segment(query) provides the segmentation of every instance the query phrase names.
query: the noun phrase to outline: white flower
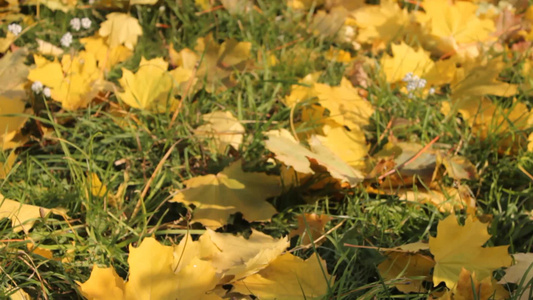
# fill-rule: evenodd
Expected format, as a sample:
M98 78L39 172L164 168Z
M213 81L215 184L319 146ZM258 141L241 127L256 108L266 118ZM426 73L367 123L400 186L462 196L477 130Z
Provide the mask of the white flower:
M92 22L89 18L85 17L81 19L81 26L85 29L89 29L91 27L92 23Z
M412 72L408 72L403 78L402 81L407 82L408 82L412 81L413 75L413 73Z
M43 90L43 93L45 97L50 98L51 96L51 91L49 87L45 87Z
M69 32L68 32L64 34L61 39L60 42L63 47L69 47L71 45L73 38L71 33Z
M431 87L428 92L430 95L434 95L436 91L437 90L433 87Z
M31 88L36 94L40 94L38 93L42 92L43 88L43 84L39 81L34 81L31 87Z
M12 34L16 36L20 34L22 30L22 26L16 23L12 23L8 25L8 31L12 33Z
M70 21L70 25L74 31L79 31L81 27L81 22L79 18L72 18Z
M166 9L165 6L161 5L159 8L159 10L162 14Z

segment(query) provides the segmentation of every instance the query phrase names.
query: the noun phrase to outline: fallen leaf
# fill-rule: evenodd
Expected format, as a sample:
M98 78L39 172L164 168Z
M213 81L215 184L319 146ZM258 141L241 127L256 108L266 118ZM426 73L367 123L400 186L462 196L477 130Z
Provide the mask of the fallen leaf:
M16 97L7 97L8 94L0 95L0 147L4 150L15 148L21 145L16 141L16 137L19 130L27 122L29 110L28 112L25 107L26 103L22 99L25 93L16 93Z
M433 255L436 263L433 275L433 282L436 286L441 282L445 282L446 286L453 289L457 284L460 278L460 273L463 268L476 274L476 278L480 280L492 276L492 272L497 268L509 266L511 265L512 260L507 250L509 246L486 247L482 247L490 237L487 231L487 224L484 224L472 216L467 217L464 227L458 224L455 215L451 215L438 223L436 237L430 237L429 242L430 250Z
M167 299L188 299L211 300L220 300L221 298L210 291L214 289L219 279L209 261L200 260L196 257L192 258L188 264L176 272L172 266L176 265L173 246L163 246L153 238L145 238L140 245L136 248L130 246L130 253L128 261L130 267L128 280L126 284L116 273L113 267L107 268L94 267L89 280L83 283L78 283L83 295L89 300L106 299L122 300Z
M122 45L132 51L137 43L138 37L143 34L142 28L136 18L130 16L129 14L112 12L106 15L107 20L102 23L98 32L100 36L105 37L108 45L113 48Z
M67 110L76 110L80 108L85 108L94 98L99 92L106 89L108 85L103 79L103 74L97 67L96 57L91 53L85 51L81 51L74 56L67 54L63 55L60 64L56 59L52 62L39 55L33 55L37 67L29 71L28 79L32 81L39 81L45 86L51 88L51 96L53 100L60 102L63 108Z
M324 234L326 225L332 218L327 215L319 215L315 213L305 213L297 216L298 227L289 233L289 237L300 236L302 245L306 245L314 241L320 237ZM323 242L324 240L320 241Z
M132 50L128 49L127 47L122 45L112 46L108 46L104 38L97 34L97 35L80 39L80 41L84 46L86 51L93 54L96 59L98 63L98 67L102 70L106 71L110 71L112 67L118 63L123 62L130 58L133 54Z
M499 300L509 299L509 293L504 288L500 286L489 276L480 281L476 278L475 274L463 268L462 268L457 285L452 291L448 291L442 296L437 299L464 300L488 300L490 299Z
M243 213L243 218L249 221L268 221L276 212L275 208L265 200L268 198L279 195L281 191L279 177L268 175L261 173L246 173L242 171L241 162L236 161L219 173L195 177L183 182L188 187L180 192L170 201L183 203L187 205L194 204L196 207L193 213L193 222L201 222L205 227L217 228L227 224L227 220L230 215L239 212Z
M366 5L352 12L352 14L359 31L356 40L359 44L371 44L374 50L381 49L391 42L400 39L410 23L409 15L406 9L402 9L396 1L388 0L381 1L380 5Z
M499 282L497 282L501 284L514 283L522 287L522 293L519 298L515 299L525 300L532 299L533 293L530 289L528 285L532 282L533 278L533 253L516 253L512 255L514 260L514 264L510 267L505 270L505 274Z
M18 156L15 152L16 151L12 151L7 157L5 161L4 162L0 162L0 179L5 179L11 170Z
M22 85L26 82L26 78L30 69L24 63L24 62L28 53L27 49L21 48L14 52L10 52L5 54L0 60L0 81L2 84L0 87L0 95L8 92L14 90L23 90Z
M118 275L113 267L102 268L94 265L89 279L83 283L78 283L82 295L89 300L120 300L124 299L125 281Z
M265 268L285 251L290 245L287 237L276 239L261 232L252 229L252 233L247 240L242 236L236 236L230 233L219 233L209 229L200 239L200 244L204 245L204 251L201 258L210 260L218 273L223 274L222 284L236 281L256 273ZM211 251L205 251L206 248L205 243L211 243L216 247L210 247Z
M381 276L386 280L403 279L401 282L394 283L394 286L400 291L404 293L408 293L412 292L417 293L422 293L426 291L423 285L423 281L430 278L430 272L436 263L430 257L425 255L401 252L386 252L386 260L379 264L377 268ZM422 280L417 278L422 277Z
M42 55L47 55L51 56L58 57L62 55L64 51L60 48L50 43L40 39L36 39L38 46L37 52Z
M130 0L130 5L153 5L157 3L159 1L157 0Z
M332 177L353 186L362 181L363 177L362 173L350 166L339 157L330 149L323 145L317 136L311 136L309 142L311 150L305 147L296 141L288 131L283 129L266 132L268 138L265 142L266 148L276 154L276 158L286 165L294 168L297 172L305 174L314 174L315 172L312 167L315 162L327 169Z
M118 80L124 91L116 93L120 99L130 106L137 109L150 110L157 112L164 112L169 110L175 102L173 96L172 87L173 89L173 81L171 76L167 71L168 67L168 63L161 58L156 58L149 60L142 58L139 67L138 71L134 73L124 68L122 70L124 75Z
M235 292L248 295L253 295L263 300L277 300L322 299L327 294L329 284L334 278L328 274L325 262L315 253L306 260L304 260L289 253L280 256L275 260L266 268L253 275L247 277L242 280L233 283Z
M214 143L214 147L212 147L215 153L223 154L228 146L232 146L237 151L242 143L245 130L244 126L234 117L232 113L228 111L224 112L217 111L215 112L202 115L202 120L207 123L198 127L194 131L195 136L203 140L209 139Z
M60 209L49 209L37 206L22 203L12 200L6 198L0 194L0 218L7 218L11 219L12 229L15 232L19 232L23 230L27 234L39 218L45 218L50 213L66 216L64 210Z

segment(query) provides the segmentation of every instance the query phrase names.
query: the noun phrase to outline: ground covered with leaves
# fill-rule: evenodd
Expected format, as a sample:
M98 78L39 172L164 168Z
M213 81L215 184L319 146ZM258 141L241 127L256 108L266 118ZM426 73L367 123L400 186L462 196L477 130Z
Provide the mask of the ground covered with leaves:
M279 0L128 0L0 0L0 297L15 299L368 299L533 299L533 110L533 8L527 0L490 1L414 0Z

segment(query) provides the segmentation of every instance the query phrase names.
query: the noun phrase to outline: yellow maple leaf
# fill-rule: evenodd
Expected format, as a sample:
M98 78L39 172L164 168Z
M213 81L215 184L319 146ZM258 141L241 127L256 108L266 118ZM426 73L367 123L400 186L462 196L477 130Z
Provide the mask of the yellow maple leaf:
M158 112L163 112L171 108L174 101L172 89L173 87L173 80L171 76L167 71L168 63L161 58L156 58L149 60L142 58L137 72L135 73L123 68L123 76L118 80L124 91L116 93L120 99L133 108L152 110Z
M49 61L38 55L34 55L34 59L36 64L36 68L31 70L28 75L28 79L32 81L38 81L51 89L51 96L53 100L60 102L63 108L69 110L74 110L86 107L100 91L106 89L106 84L102 78L102 74L97 67L95 55L86 51L82 51L74 56L67 54L63 56L60 64L57 60Z
M78 283L83 296L89 300L120 300L125 299L124 297L125 281L118 275L113 267L108 267L102 268L94 265L88 280L82 284Z
M8 31L6 35L6 37L0 38L0 53L3 53L7 51L11 45L18 37L9 31Z
M517 85L503 82L498 79L499 75L507 65L501 57L487 60L470 60L462 65L463 67L457 69L455 77L451 83L452 97L453 101L458 101L462 99L468 99L474 97L479 97L487 95L493 95L505 97L514 96L517 92Z
M483 19L479 18L476 14L478 7L476 4L465 1L456 1L452 3L447 1L435 0L428 0L423 2L423 7L426 13L432 38L437 42L437 48L443 53L451 54L457 53L462 57L474 57L479 55L477 43L489 40L491 33L495 31L495 26L493 21L487 18Z
M375 50L383 48L389 43L400 39L403 35L410 23L409 15L406 9L402 9L397 1L387 0L378 5L366 5L352 12L354 18L358 28L358 33L356 41L361 44L371 44Z
M20 99L25 95L23 94L17 93L17 97L13 98L5 96L8 94L0 95L0 147L4 150L14 148L19 146L19 142L16 141L16 137L20 129L26 122L28 118L25 106L26 103Z
M436 263L433 275L433 282L436 286L441 282L445 282L446 286L453 289L457 284L460 278L460 273L463 268L471 272L475 272L476 278L480 280L492 276L492 272L496 269L502 267L510 266L512 260L507 250L509 246L486 247L482 247L490 237L487 231L487 224L483 224L478 220L471 216L467 217L464 226L459 225L456 219L455 215L451 215L438 223L436 237L430 237L429 242L430 252L434 255L434 259Z
M218 112L209 113L202 116L203 121L207 123L198 127L194 131L195 136L203 140L210 139L214 144L212 148L214 152L223 154L228 146L232 146L233 148L238 150L243 140L243 136L245 129L243 125L229 111L223 112L218 111Z
M229 216L234 213L241 212L246 220L253 221L265 221L270 219L276 212L275 208L265 200L270 197L278 195L281 191L279 177L267 175L262 173L246 173L242 171L241 162L236 161L219 173L196 177L189 179L183 183L188 187L180 192L170 201L183 203L187 205L192 204L196 206L193 215L193 222L199 222L208 227L217 228L226 224Z
M102 23L98 32L100 36L105 37L108 45L113 48L122 45L131 50L133 50L137 42L139 36L143 35L142 29L137 19L127 14L114 12L109 14L106 16L107 20Z
M229 39L220 44L214 40L213 36L210 33L207 37L198 38L194 51L186 48L182 50L175 56L173 61L176 65L195 72L198 82L204 83L204 88L209 92L221 91L236 84L236 82L232 75L236 71L244 71L248 65L251 54L251 42L239 42L234 39Z
M387 280L404 279L403 281L394 284L395 287L402 292L407 293L413 292L418 293L425 292L426 290L423 286L423 281L429 278L431 269L434 267L435 263L430 257L421 254L404 252L388 252L386 255L386 260L379 264L377 268L383 278ZM421 277L424 279L412 279L412 277Z
M0 60L0 81L2 84L0 87L0 95L6 93L16 90L22 90L28 74L29 70L28 66L25 65L24 62L28 54L28 50L24 48L20 48L14 52L10 52L5 54Z
M48 209L41 207L27 204L23 204L17 201L12 200L5 198L0 193L0 218L7 218L11 219L12 227L14 232L19 232L23 230L26 233L28 233L38 219L46 217L50 213L58 214L62 215L66 218L65 210L59 209Z
M401 81L408 72L423 78L426 73L434 66L434 62L431 59L428 53L421 48L416 50L403 42L399 44L391 44L392 52L392 56L385 54L381 60L381 65L386 76L387 81L391 83Z
M75 8L77 4L77 0L31 0L26 3L32 5L40 5L40 4L44 5L50 9L53 10L59 10L65 12L65 13Z
M211 261L212 265L216 268L218 273L223 274L222 283L234 282L253 274L265 268L289 247L289 241L287 237L277 239L258 231L252 229L252 233L247 239L242 236L236 236L230 233L219 233L208 229L206 233L200 237L201 258Z
M0 162L0 179L5 179L11 170L18 156L17 155L15 152L16 151L12 151L7 157L4 162Z
M329 285L333 278L328 274L325 262L315 252L309 259L304 260L289 253L280 256L275 260L266 268L253 275L247 277L240 281L233 283L235 292L247 295L252 294L260 299L271 300L322 299L327 294Z
M322 84L318 83L314 85L314 93L318 99L318 103L329 110L330 118L340 125L346 126L351 129L355 129L363 126L368 125L370 118L374 112L373 106L369 102L358 95L358 90L345 78L343 78L339 86L335 86L333 87L326 84Z
M297 141L292 136L286 129L269 131L265 135L269 138L265 142L266 148L275 153L277 159L284 163L285 165L293 167L296 172L306 174L315 174L314 165L313 161L327 169L332 177L353 186L362 181L364 177L361 172L353 168L344 161L329 148L323 144L317 136L313 135L308 141L311 149L305 147Z
M368 153L368 147L366 143L366 139L363 131L357 127L350 130L348 130L343 126L336 124L331 124L332 122L329 124L324 125L322 129L323 133L322 135L316 135L316 138L324 145L350 166L361 170L364 166L364 159Z
M118 276L113 268L102 268L94 267L89 280L83 283L78 283L83 295L90 300L110 299L119 300L172 299L220 300L221 298L213 293L209 293L216 285L219 279L214 268L209 261L204 261L194 256L186 265L177 272L172 267L176 265L173 246L163 246L153 238L145 238L140 245L136 248L130 246L130 253L128 260L130 268L128 281L126 283Z
M130 0L130 5L153 5L157 3L159 1L157 0Z
M122 45L112 46L108 46L104 38L98 35L93 36L81 39L80 38L80 42L84 45L86 51L94 54L96 58L98 63L98 67L103 70L108 71L115 65L120 62L125 61L133 55L132 51L126 47Z
M509 299L509 293L501 286L494 282L494 281L491 277L487 277L480 281L476 278L475 274L463 268L461 271L457 285L452 291L448 291L436 300L488 300L490 299L499 300Z

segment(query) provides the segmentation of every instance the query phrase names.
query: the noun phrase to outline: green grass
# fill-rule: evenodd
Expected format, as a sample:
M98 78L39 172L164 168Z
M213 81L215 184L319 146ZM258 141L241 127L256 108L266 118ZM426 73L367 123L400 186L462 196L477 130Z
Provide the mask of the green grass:
M183 187L183 179L217 172L239 157L244 159L246 170L277 173L280 169L266 161L270 155L263 145L263 133L271 129L288 128L290 111L281 101L298 79L312 72L321 71L321 82L339 84L345 65L328 61L322 54L334 43L308 34L305 23L309 16L288 11L283 2L258 0L257 9L241 16L232 16L222 9L199 15L192 1L160 1L165 8L135 6L125 10L140 19L144 32L131 59L113 69L110 74L112 81L121 77L121 67L135 70L141 57L152 58L168 55L163 45L173 45L177 49L194 46L196 39L212 32L217 40L231 38L252 43L253 53L274 54L281 62L273 67L261 60L255 61L256 69L238 76L237 85L223 92L211 94L200 91L183 100L183 111L171 127L172 112L157 114L131 110L141 122L137 125L126 119L130 126L120 126L122 119L107 113L107 103L93 103L89 108L73 112L58 111L54 105L43 108L38 116L32 116L24 130L33 134L33 140L17 151L19 159L7 178L0 183L0 192L7 198L48 208L62 207L68 210L69 221L55 214L35 225L28 237L41 247L52 250L57 258L72 253L72 262L48 260L27 250L24 233L13 233L9 219L0 220L0 299L9 296L11 287L19 286L36 299L81 299L75 283L87 280L93 265L113 265L122 277L128 274L128 245L153 235L165 243L177 242L187 230L187 207L169 202L171 191ZM280 212L268 223L249 223L237 214L224 230L228 232L248 232L254 227L279 238L297 226L295 216L299 211L326 213L333 217L326 230L343 223L328 235L326 243L295 253L305 258L316 251L327 261L328 272L336 276L327 299L425 299L427 295L402 295L378 274L376 267L384 258L378 250L427 239L436 234L436 225L445 215L430 205L400 201L394 196L369 194L362 185L352 189L311 191L304 187L292 189L271 201ZM472 161L481 174L480 178L467 183L478 199L479 213L491 220L489 245L510 245L510 253L531 252L533 243L532 208L533 182L518 167L533 171L533 154L521 150L515 155L499 155L493 150L498 148L501 136L481 141L475 138L466 124L455 118L447 118L439 111L440 103L449 99L438 94L427 99L407 99L391 88L375 74L370 74L377 84L370 85L368 99L377 109L364 133L376 153L387 142L387 138L379 140L392 118L405 119L408 126L397 126L391 131L399 139L425 144L440 135L439 143L454 148L461 144L459 153ZM245 143L239 150L222 155L212 154L191 132L200 123L199 115L218 110L230 110L246 127ZM91 16L94 23L103 21L106 10L85 9L67 13L54 13L41 7L41 21L17 42L19 46L36 47L35 38L45 38L57 45L72 16ZM106 205L103 197L96 197L86 192L89 187L86 177L89 172L96 173L112 194L124 183L127 189L116 206ZM157 173L155 168L173 145L175 149ZM39 137L39 125L56 134ZM140 195L153 175L151 184L144 198ZM347 247L344 243L377 248L373 249ZM130 216L139 203L141 209L136 216ZM523 95L518 100L529 103L531 99ZM202 233L202 227L194 226L195 233ZM28 14L35 14L35 8L26 8ZM168 24L170 28L159 28L155 24ZM293 239L290 246L298 246L299 240ZM303 48L309 56L298 54Z

